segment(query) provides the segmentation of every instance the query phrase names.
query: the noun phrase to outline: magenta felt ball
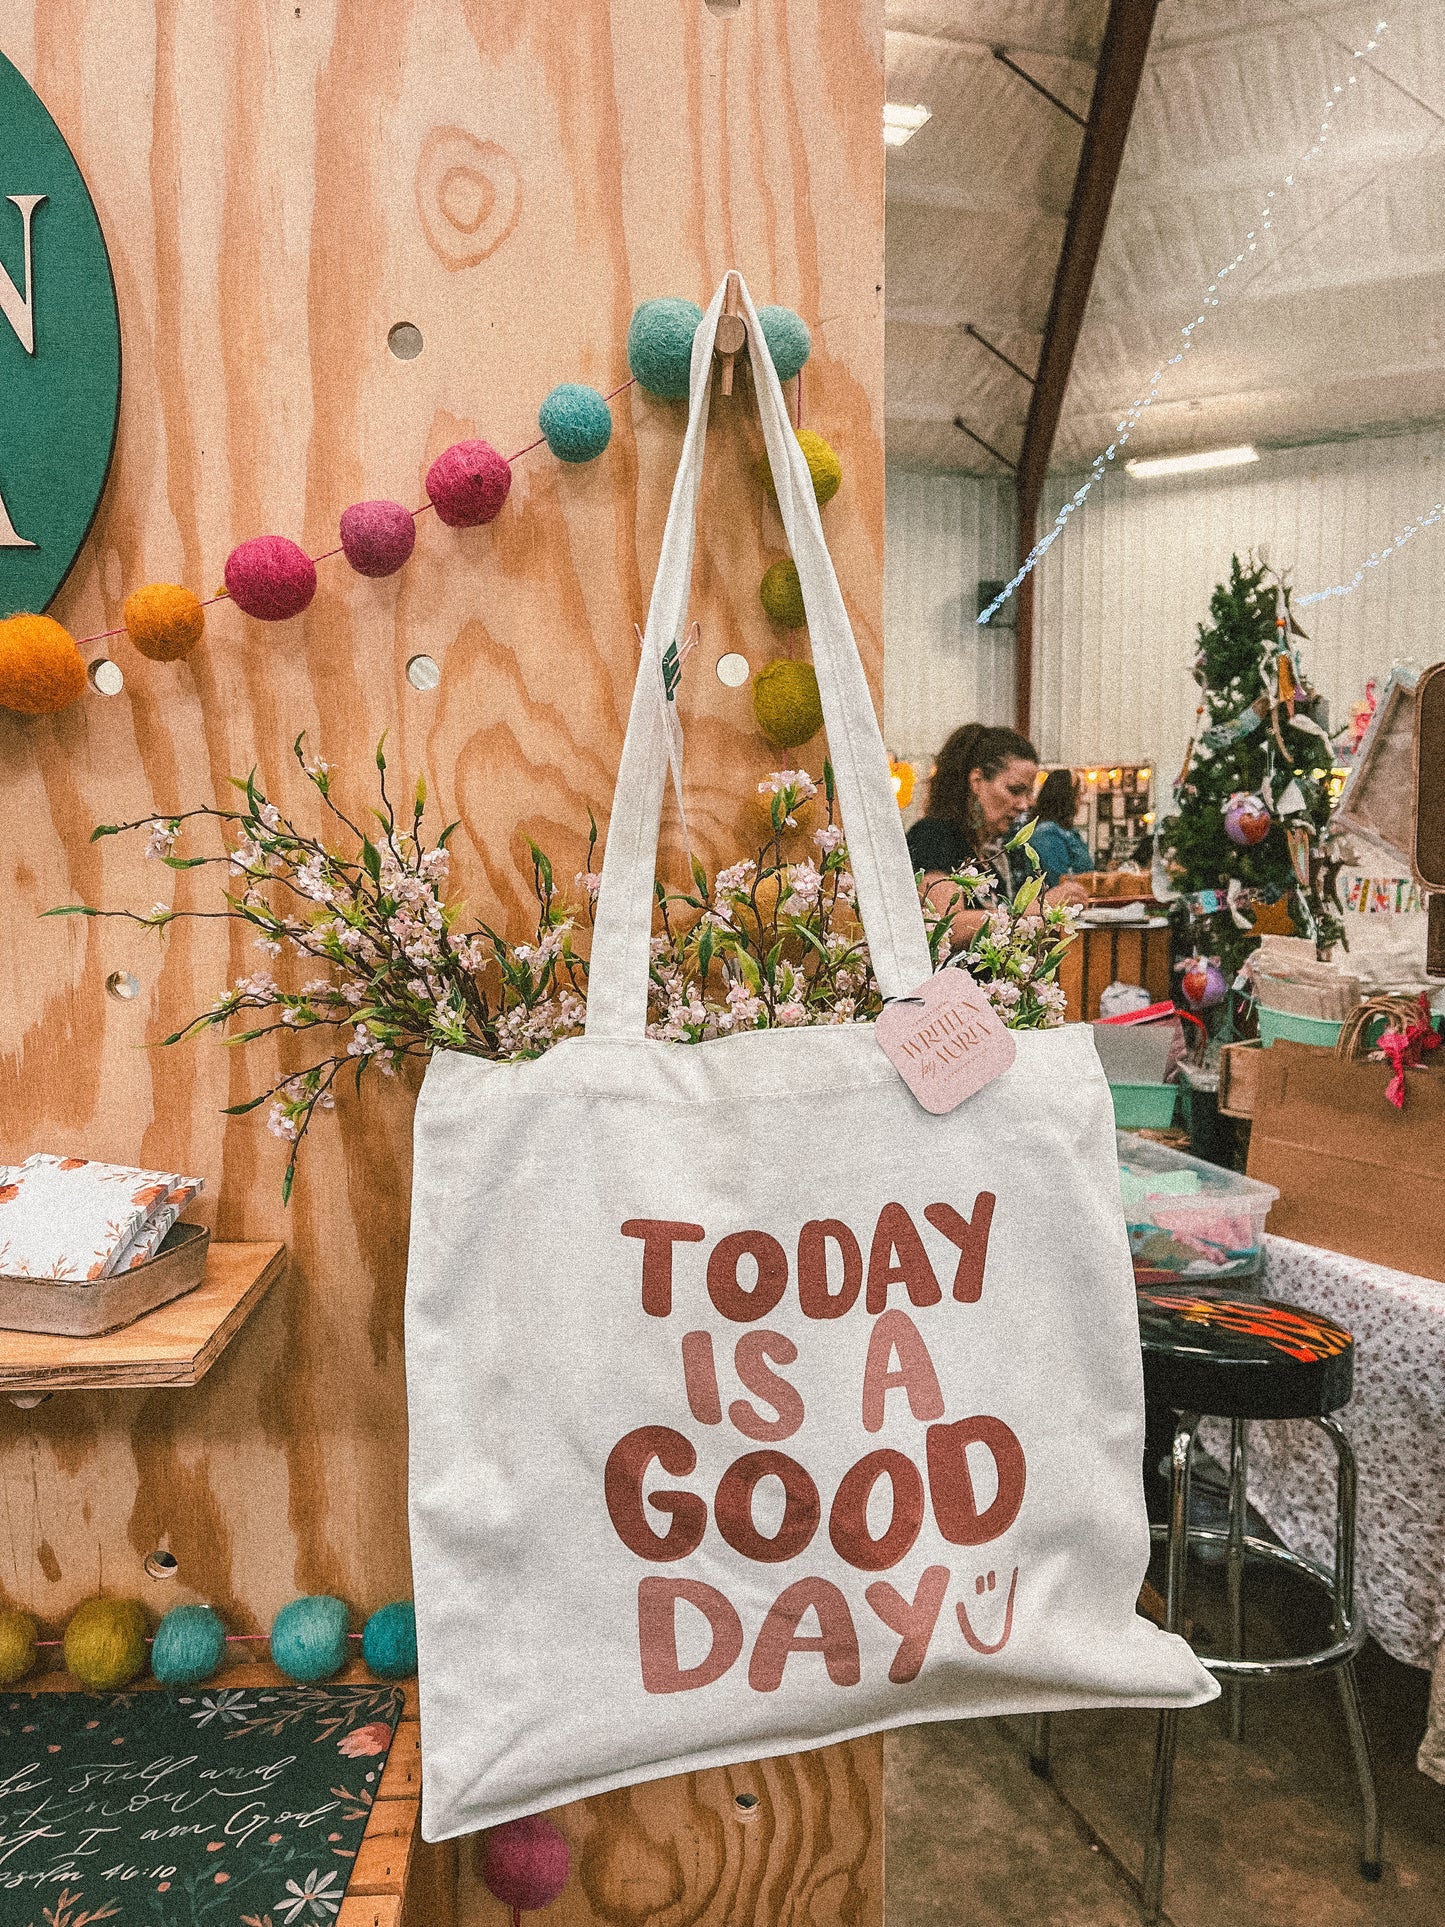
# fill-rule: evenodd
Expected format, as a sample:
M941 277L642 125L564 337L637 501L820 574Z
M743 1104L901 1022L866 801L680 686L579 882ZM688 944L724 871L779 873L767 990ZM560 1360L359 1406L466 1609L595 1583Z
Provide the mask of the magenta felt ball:
M425 489L440 519L450 527L471 527L491 522L500 511L510 490L511 472L509 462L484 440L470 440L453 445L433 462L426 476Z
M359 502L347 508L340 517L340 540L346 559L357 573L370 577L383 577L393 574L409 559L415 544L415 521L411 513L401 504L388 500Z
M274 535L256 537L237 546L226 560L224 575L228 595L244 613L265 621L282 621L303 612L313 600L317 580L314 562L291 539Z
M486 1837L482 1854L482 1876L490 1893L505 1905L526 1910L541 1909L561 1895L571 1871L568 1843L554 1825L542 1816L531 1816L496 1827Z

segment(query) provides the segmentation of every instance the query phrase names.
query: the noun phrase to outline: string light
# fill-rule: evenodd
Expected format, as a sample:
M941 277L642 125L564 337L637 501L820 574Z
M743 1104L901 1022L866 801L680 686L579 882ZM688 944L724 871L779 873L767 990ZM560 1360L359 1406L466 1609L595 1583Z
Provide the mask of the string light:
M1347 89L1356 85L1359 76L1353 72L1332 87L1314 140L1279 186L1270 188L1242 247L1224 267L1217 271L1201 298L1200 312L1179 330L1183 345L1155 370L1144 393L1138 396L1116 428L1115 439L1093 459L1087 478L1059 510L1052 528L1033 546L1015 574L976 619L978 626L986 625L1040 561L1127 443L1146 410L1151 406L1169 372L1184 359L1200 329L1220 305L1225 282L1257 251L1261 234L1272 232L1277 198L1295 188L1300 171L1321 154L1331 132L1335 108L1348 96ZM1358 62L1376 49L1389 24L1380 18L1367 44L1352 51L1351 60ZM1348 593L1343 589L1327 593Z
M1378 567L1415 535L1439 522L1445 515L1445 502L1437 502L1425 514L1396 533L1391 543L1381 550L1374 551L1360 564L1348 582L1293 598L1294 606L1303 606L1352 593L1363 584L1369 571Z

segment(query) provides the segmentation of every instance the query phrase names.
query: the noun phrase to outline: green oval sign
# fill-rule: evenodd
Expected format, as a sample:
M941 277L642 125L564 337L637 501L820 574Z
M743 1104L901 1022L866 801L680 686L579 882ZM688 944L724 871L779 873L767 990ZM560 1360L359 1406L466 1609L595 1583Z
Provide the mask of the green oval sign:
M0 54L0 618L18 611L43 612L58 591L87 536L102 495L114 445L120 393L120 330L110 261L96 212L76 162L53 119L19 71Z

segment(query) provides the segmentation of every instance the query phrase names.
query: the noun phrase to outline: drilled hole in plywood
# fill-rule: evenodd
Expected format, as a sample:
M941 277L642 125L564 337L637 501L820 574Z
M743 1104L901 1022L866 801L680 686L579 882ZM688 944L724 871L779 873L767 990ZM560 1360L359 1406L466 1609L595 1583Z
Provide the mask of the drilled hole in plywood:
M91 687L98 693L108 696L120 694L124 687L124 675L119 665L109 658L101 657L89 663L87 674Z
M729 14L739 12L741 0L703 0L707 10L716 14Z
M745 1822L755 1818L760 1805L759 1796L753 1793L746 1792L735 1795L734 1804L738 1819Z
M178 1561L170 1551L162 1547L158 1547L146 1555L143 1562L143 1569L149 1577L156 1580L171 1579L176 1577L179 1569Z
M409 660L406 667L406 676L411 688L424 693L434 691L440 684L440 668L433 657L420 653Z
M140 985L137 978L131 973L123 971L111 972L106 981L106 991L112 997L120 1001L133 1001L139 994Z
M747 658L737 652L730 652L719 658L716 665L716 672L719 680L727 687L736 688L743 686L749 679L750 670Z
M395 358L407 361L417 358L421 354L424 344L421 329L411 322L398 322L391 327L388 333L388 347Z

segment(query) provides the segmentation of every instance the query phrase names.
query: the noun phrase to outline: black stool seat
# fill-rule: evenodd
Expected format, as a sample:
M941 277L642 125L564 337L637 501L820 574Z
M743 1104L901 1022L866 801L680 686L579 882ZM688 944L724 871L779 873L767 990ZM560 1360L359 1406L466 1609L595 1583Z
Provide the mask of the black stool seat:
M1147 1400L1182 1411L1245 1419L1318 1418L1342 1408L1352 1395L1354 1347L1351 1332L1316 1313L1278 1300L1229 1296L1221 1290L1143 1287L1137 1293Z

